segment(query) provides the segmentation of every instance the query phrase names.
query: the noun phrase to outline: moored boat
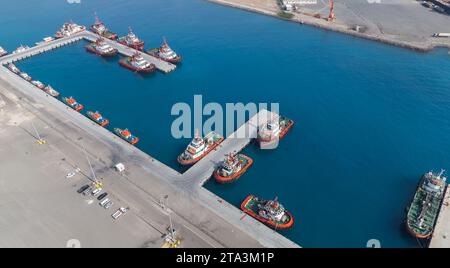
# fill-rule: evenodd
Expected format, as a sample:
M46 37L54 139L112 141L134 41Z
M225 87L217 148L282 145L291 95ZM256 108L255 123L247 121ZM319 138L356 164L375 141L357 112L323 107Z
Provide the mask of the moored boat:
M156 69L155 65L150 63L144 59L140 53L136 52L133 56L129 57L125 57L119 60L119 64L124 67L136 72L143 73L150 73L155 71Z
M82 32L86 30L86 27L81 25L76 24L76 23L71 22L69 23L64 23L61 29L55 33L55 38L58 38L69 37L75 34Z
M141 40L135 35L130 26L129 31L129 32L127 36L121 37L118 40L118 42L124 45L138 50L143 51L144 45L144 41Z
M86 46L86 50L97 55L104 57L111 57L116 55L118 51L118 50L114 48L110 45L105 42L101 37L94 42Z
M16 74L19 74L20 72L20 70L14 65L16 64L11 63L9 64L8 64L7 68L12 72Z
M210 151L214 149L222 142L224 138L220 135L214 132L211 132L204 137L200 136L198 131L196 131L194 139L190 143L187 147L185 151L178 157L178 162L182 165L191 165L197 162L207 155Z
M242 174L246 172L249 167L253 164L253 160L249 157L245 155L241 154L234 155L230 154L225 157L225 158L220 167L214 172L214 176L216 180L220 183L228 183L236 181Z
M65 97L62 99L64 103L76 111L80 111L83 110L84 106L76 101L73 97L68 97L70 98Z
M87 115L91 120L92 120L98 124L103 127L107 126L109 124L109 120L104 118L98 111L95 112L89 111L88 110Z
M408 231L414 236L422 239L429 238L432 234L444 195L446 184L446 177L443 176L444 171L443 170L439 173L429 172L423 175L421 179L411 204L408 210L406 223Z
M96 16L94 24L90 26L91 31L105 38L113 40L117 39L118 35L108 30L104 23L100 20L98 16Z
M8 53L6 50L1 47L0 48L0 57L6 56Z
M27 74L28 73L22 72L18 75L27 81L30 82L32 79L32 77Z
M244 201L241 205L241 209L246 213L251 216L265 224L275 229L287 229L292 227L294 223L294 219L291 213L282 206L278 201L276 197L275 200L264 200L250 194Z
M180 63L182 59L182 57L175 52L175 51L171 49L167 42L165 38L164 39L163 44L158 48L154 48L147 51L147 54L168 62L175 64Z
M54 89L51 85L47 85L44 89L45 92L53 97L57 98L58 97L60 96L60 93Z
M139 142L139 138L131 134L131 132L127 129L121 130L123 129L117 128L115 128L114 131L114 133L126 141L133 145L134 145Z
M13 54L15 54L23 52L30 48L31 47L27 46L22 45L20 46L15 50L14 49Z
M42 82L37 80L33 80L32 82L31 80L31 84L32 84L38 88L42 90L46 87L45 86Z
M276 116L270 120L265 124L258 129L257 140L262 148L271 146L277 142L284 137L294 124L295 122L285 117L280 116Z
M36 45L40 45L48 43L55 40L55 38L53 37L46 37L41 41L36 43Z

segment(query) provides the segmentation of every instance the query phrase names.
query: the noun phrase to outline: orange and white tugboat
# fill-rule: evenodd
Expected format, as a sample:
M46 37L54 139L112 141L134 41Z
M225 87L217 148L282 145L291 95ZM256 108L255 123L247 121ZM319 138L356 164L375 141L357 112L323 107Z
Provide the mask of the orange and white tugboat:
M124 45L138 50L143 51L144 45L144 41L141 40L135 35L130 26L129 31L129 32L127 36L121 37L118 40L118 42Z
M65 37L69 37L75 34L82 32L86 30L86 27L84 26L79 25L75 23L71 22L72 23L64 23L61 29L55 33L55 38L57 38L57 39Z
M260 221L265 224L275 229L287 229L292 227L294 223L294 219L291 213L287 211L278 201L276 197L275 200L264 200L254 196L250 194L244 201L241 205L241 209L249 215Z
M6 50L1 47L0 48L0 57L6 56L8 53Z
M19 74L20 72L20 71L13 63L9 63L11 64L8 64L7 68L12 72L16 74Z
M96 41L86 46L87 51L103 57L112 57L116 55L118 51L118 50L107 44L103 38L98 38Z
M112 32L108 30L104 23L100 20L98 16L96 15L95 21L93 25L90 28L93 32L105 38L113 40L116 40L118 36L117 34Z
M198 130L196 130L195 136L184 152L178 157L178 162L182 165L191 165L197 162L207 155L210 151L214 149L222 142L224 138L220 135L214 132L211 132L202 138L199 134Z
M283 138L290 129L294 124L295 122L285 117L279 116L275 116L277 117L271 119L271 120L261 127L258 130L257 140L262 148L271 146Z
M136 52L133 56L129 57L125 57L119 60L119 64L124 67L136 72L141 73L151 73L155 71L156 70L156 66L154 64L150 64L149 62L145 60L139 52Z
M60 96L60 93L53 88L52 87L51 85L47 85L44 89L44 93L45 92L53 97L57 98L58 97Z
M230 183L235 181L253 164L253 160L249 157L245 155L241 154L234 155L228 154L225 159L222 163L220 167L214 172L214 176L217 182L222 183Z
M32 80L32 77L27 74L28 73L22 72L18 75L21 77L25 80L29 82L33 81Z
M109 120L104 118L98 111L95 112L89 111L88 110L87 115L91 120L92 120L98 124L103 127L107 126L109 124Z
M180 63L182 59L182 57L175 52L175 51L171 49L166 40L164 37L164 41L160 48L154 48L148 51L147 50L147 54L168 62L175 64Z
M33 80L32 82L31 80L31 84L32 84L38 88L42 90L46 87L45 86L42 82L37 80Z
M77 103L75 99L72 97L70 97L68 98L65 97L62 99L64 103L76 111L80 111L83 110L84 106L81 104Z
M133 145L134 145L139 142L139 138L136 138L138 137L132 135L128 129L125 129L123 130L119 128L115 128L114 131L114 133L126 141Z

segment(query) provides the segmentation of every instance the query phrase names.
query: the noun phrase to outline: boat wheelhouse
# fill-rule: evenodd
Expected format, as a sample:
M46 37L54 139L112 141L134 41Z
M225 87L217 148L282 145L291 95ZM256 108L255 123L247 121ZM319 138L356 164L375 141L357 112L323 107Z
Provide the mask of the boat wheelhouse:
M143 51L144 45L144 41L140 40L134 33L130 26L129 31L129 32L127 36L121 37L118 40L118 42L124 45L138 50Z
M197 162L207 155L210 152L214 149L223 141L223 137L217 133L213 132L208 133L204 138L200 136L197 129L194 138L187 147L185 151L178 157L178 162L182 165L191 165Z
M147 54L168 62L175 64L180 63L182 59L183 58L179 55L173 50L171 48L168 44L165 38L164 39L163 44L158 48L154 48L148 51L147 50Z

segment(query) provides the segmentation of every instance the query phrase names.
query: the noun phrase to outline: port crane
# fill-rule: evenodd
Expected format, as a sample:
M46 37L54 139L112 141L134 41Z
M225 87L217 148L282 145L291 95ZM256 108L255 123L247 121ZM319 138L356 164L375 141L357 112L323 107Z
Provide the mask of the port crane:
M329 0L328 6L329 11L328 15L325 19L328 21L332 21L335 19L334 6L334 0ZM306 15L321 19L323 18L321 14L322 11L328 7L326 6L325 7L321 9L315 13L314 14L303 12L301 12L305 15Z

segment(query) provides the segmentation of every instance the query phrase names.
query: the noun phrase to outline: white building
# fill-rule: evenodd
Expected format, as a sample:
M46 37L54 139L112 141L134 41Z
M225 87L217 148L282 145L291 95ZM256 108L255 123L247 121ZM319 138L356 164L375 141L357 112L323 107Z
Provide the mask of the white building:
M317 0L281 0L282 4L282 6L286 11L290 11L296 8L297 6L302 5L312 5L317 4Z

